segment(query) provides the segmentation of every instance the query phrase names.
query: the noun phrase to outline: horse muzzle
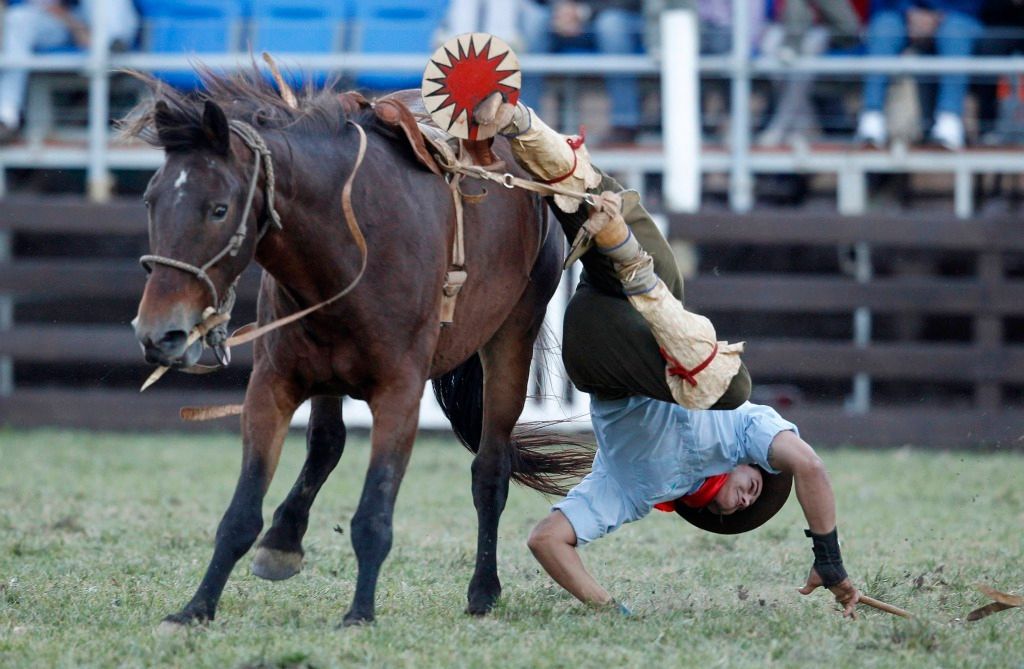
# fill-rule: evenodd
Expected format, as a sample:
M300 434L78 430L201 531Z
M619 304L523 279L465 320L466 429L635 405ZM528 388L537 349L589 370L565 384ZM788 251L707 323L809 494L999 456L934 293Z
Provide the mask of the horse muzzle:
M202 341L196 341L188 345L188 330L172 328L140 328L137 319L133 322L136 336L139 341L146 359L147 363L179 368L193 366L198 360L202 351Z

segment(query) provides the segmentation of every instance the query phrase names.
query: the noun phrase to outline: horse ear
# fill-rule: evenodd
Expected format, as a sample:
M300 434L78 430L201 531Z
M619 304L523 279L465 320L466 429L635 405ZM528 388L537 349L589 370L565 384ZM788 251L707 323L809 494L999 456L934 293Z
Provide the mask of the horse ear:
M153 117L153 121L155 128L158 132L173 125L172 112L169 106L165 100L157 100L154 106Z
M230 143L230 130L226 116L220 106L208 99L204 106L202 124L202 129L214 151L224 156L228 155Z

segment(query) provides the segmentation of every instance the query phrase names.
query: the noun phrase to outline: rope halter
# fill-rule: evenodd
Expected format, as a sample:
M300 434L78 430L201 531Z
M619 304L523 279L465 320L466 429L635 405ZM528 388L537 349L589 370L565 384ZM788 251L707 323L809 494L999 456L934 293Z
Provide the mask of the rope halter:
M268 225L258 232L257 244L272 224L278 230L282 229L281 220L275 206L275 174L271 152L263 139L254 127L242 121L230 120L229 126L254 154L254 162L245 206L236 229L225 246L207 262L198 266L181 260L153 254L143 255L139 260L141 266L149 273L156 264L174 268L194 276L206 286L212 298L212 307L203 311L210 314L203 322L213 317L229 316L235 302L235 287L238 281L238 277L232 282L222 300L208 273L211 267L227 256L234 257L239 253L248 233L247 224L259 179L261 167L265 177L264 189L269 219ZM210 329L205 336L206 343L215 348L219 359L225 364L226 350L220 350L227 337L226 321Z

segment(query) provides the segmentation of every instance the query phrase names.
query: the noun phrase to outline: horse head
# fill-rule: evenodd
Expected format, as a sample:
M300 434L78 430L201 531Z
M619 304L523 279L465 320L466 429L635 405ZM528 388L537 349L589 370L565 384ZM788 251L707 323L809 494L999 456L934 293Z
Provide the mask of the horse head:
M212 313L229 314L234 299L233 286L253 257L261 231L262 194L255 188L266 147L250 126L229 121L220 106L207 100L201 109L161 99L154 104L148 117L155 135L150 141L165 149L165 162L152 178L144 194L149 220L150 253L139 260L149 274L133 327L148 362L185 368L196 363L202 351L202 341L188 341L190 333ZM238 134L241 141L232 142L232 133Z

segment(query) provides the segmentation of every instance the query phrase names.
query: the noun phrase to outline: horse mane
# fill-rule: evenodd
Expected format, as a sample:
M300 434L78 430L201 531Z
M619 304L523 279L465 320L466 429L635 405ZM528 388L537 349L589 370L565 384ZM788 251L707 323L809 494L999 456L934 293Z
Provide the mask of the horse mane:
M135 106L119 123L120 135L125 138L138 138L155 147L171 151L187 151L208 142L203 126L203 108L207 101L217 104L229 119L244 121L258 129L285 130L298 134L325 137L339 135L349 119L365 125L375 118L370 110L361 109L354 112L347 110L335 89L336 81L332 80L321 86L308 84L296 92L297 108L289 106L262 70L254 63L233 73L219 73L201 64L195 67L205 90L184 94L147 73L132 71L127 72L147 85L152 95ZM160 129L157 133L156 115L160 113Z

